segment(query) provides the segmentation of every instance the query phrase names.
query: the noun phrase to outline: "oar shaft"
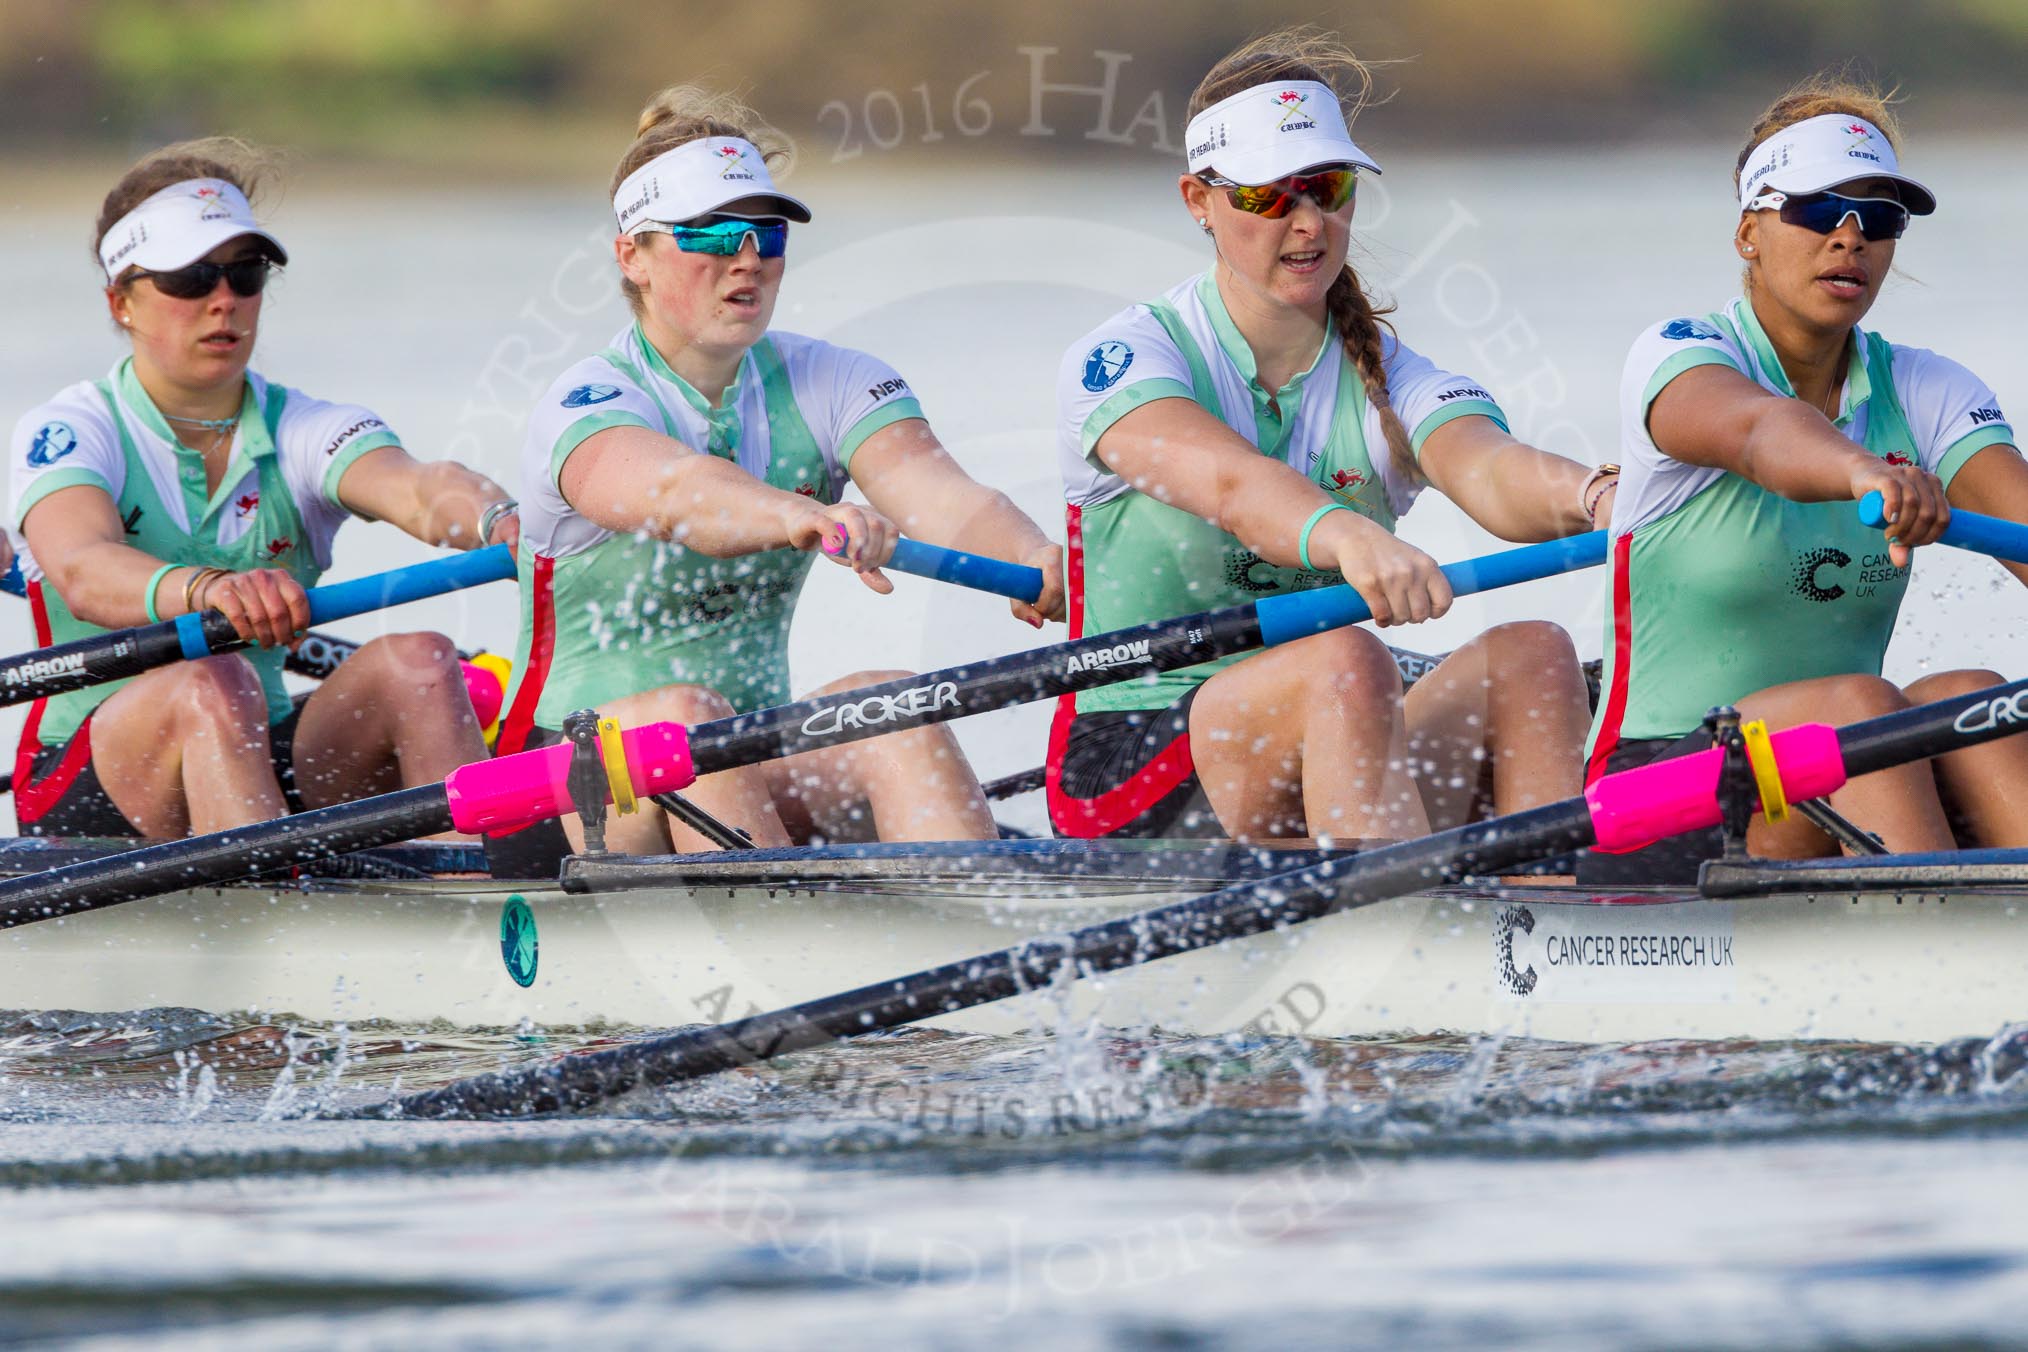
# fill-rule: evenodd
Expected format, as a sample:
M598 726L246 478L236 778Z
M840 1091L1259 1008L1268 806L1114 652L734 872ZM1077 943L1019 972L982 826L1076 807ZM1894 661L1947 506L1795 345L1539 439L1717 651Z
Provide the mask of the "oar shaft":
M813 749L986 712L1290 642L1370 618L1370 609L1349 586L1340 585L1270 597L1242 605L1155 622L697 725L691 732L693 764L700 775ZM1465 595L1595 565L1604 560L1604 532L1521 547L1446 567L1456 594Z
M711 1028L685 1031L555 1060L540 1067L479 1077L401 1099L385 1115L417 1117L515 1115L573 1110L634 1088L669 1084L765 1060L864 1033L899 1027L1046 987L1067 970L1079 975L1118 970L1444 884L1470 873L1493 873L1589 843L1589 819L1583 799L1571 799L1489 823L1471 825L1280 875L1075 931L1064 938L1046 938Z
M12 705L130 677L178 661L235 651L249 646L220 612L211 610L155 624L100 634L0 661L0 705ZM514 576L514 559L505 546L495 546L309 591L312 623L321 623Z
M1721 814L1715 791L1724 750L1714 750L1604 777L1583 796L1338 859L1185 901L707 1029L682 1032L554 1060L536 1068L481 1076L382 1105L373 1116L515 1115L575 1109L633 1088L674 1083L860 1034L892 1028L992 1002L1059 980L1136 965L1427 889L1469 875L1492 875L1599 842L1631 848L1659 837L1626 828L1641 816L1685 830L1716 824ZM1774 742L1781 781L1794 799L1835 780L2028 730L2028 679L1834 730L1818 725L1785 730Z
M2008 561L2028 564L2028 526L1995 517L1954 508L1938 542ZM1862 523L1870 527L1883 529L1889 524L1885 517L1883 496L1877 492L1870 492L1861 499L1859 512Z
M405 841L451 830L454 826L442 783L396 791L364 802L340 804L229 831L164 843L39 873L0 881L0 930L193 887L230 882L358 850Z

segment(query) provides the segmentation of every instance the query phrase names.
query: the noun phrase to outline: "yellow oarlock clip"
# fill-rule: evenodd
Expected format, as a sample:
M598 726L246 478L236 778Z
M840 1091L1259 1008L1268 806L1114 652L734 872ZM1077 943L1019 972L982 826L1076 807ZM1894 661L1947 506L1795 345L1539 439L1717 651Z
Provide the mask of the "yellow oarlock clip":
M614 718L600 718L598 725L599 741L615 808L620 815L633 814L639 809L632 787L631 777L621 737L622 727Z
M1780 824L1786 820L1790 810L1781 782L1768 731L1763 720L1755 720L1740 727L1746 754L1757 785L1765 818L1771 824Z

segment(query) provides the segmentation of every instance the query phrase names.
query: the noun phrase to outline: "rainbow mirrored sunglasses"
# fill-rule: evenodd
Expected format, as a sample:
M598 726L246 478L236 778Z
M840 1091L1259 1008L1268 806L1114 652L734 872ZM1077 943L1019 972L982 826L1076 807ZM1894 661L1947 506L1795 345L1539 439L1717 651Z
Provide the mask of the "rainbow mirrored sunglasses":
M641 225L635 233L665 233L671 235L680 251L721 256L735 256L741 251L747 238L754 238L759 258L767 259L785 256L788 222L779 219L759 220L743 218L723 218L700 224L681 224L650 222Z
M1839 228L1847 217L1857 217L1862 237L1872 242L1901 238L1909 222L1910 212L1904 204L1892 198L1853 198L1827 190L1806 194L1790 195L1770 188L1750 203L1749 210L1777 210L1784 223L1801 226L1821 235L1827 235Z
M1234 208L1269 219L1278 219L1286 215L1301 196L1309 196L1326 214L1342 210L1355 196L1358 177L1357 168L1350 166L1336 166L1288 176L1264 185L1243 185L1208 172L1199 174L1199 179L1209 186L1226 189L1229 202Z

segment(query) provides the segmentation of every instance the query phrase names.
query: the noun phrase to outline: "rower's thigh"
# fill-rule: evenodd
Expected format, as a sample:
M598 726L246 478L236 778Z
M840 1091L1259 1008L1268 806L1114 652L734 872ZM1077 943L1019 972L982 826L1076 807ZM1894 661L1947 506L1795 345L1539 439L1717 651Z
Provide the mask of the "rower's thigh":
M1387 730L1396 716L1402 695L1399 669L1386 645L1372 633L1357 628L1328 631L1254 654L1208 678L1195 696L1190 717L1192 755L1201 773L1207 764L1245 769L1266 757L1287 758L1299 756L1306 732L1318 718L1340 720Z
M1743 721L1763 720L1771 732L1829 719L1840 725L1908 708L1909 700L1890 680L1862 674L1846 674L1785 683L1747 695L1736 706ZM1941 815L1935 799L1934 780L1925 764L1885 770L1860 782L1856 792L1865 807L1855 812L1861 826L1888 839L1891 845L1908 830L1920 831L1923 819ZM1756 815L1749 832L1749 847L1754 854L1774 858L1804 858L1838 854L1838 846L1799 814L1792 814L1785 824L1776 827ZM1854 795L1854 786L1848 786L1844 796ZM1926 793L1928 801L1911 801Z
M444 770L485 757L483 744L464 684L455 647L445 635L423 632L380 636L363 645L323 680L305 702L297 722L292 754L298 785L312 807L402 788L398 757L449 761ZM423 757L441 742L447 754Z
M681 792L698 806L751 835L758 846L777 846L788 842L770 799L770 791L760 767L738 767L705 775ZM734 716L736 711L725 695L710 687L692 684L675 684L610 700L596 711L628 728L665 720L690 727ZM661 808L645 800L636 814L607 816L606 825L607 848L625 853L660 853L670 849L693 850L709 846L701 836L669 820ZM575 813L562 819L573 849L583 849L582 829Z
M1435 829L1462 824L1492 806L1498 769L1523 785L1528 801L1499 805L1504 812L1581 792L1583 740L1590 713L1582 669L1569 634L1555 623L1524 621L1495 626L1460 646L1407 690L1403 700L1409 766Z
M252 665L235 653L162 667L133 679L94 709L91 724L92 762L106 793L131 821L160 822L185 816L183 764L186 748L207 747L203 754L231 754L237 751L266 763L266 696Z
M761 768L787 831L798 841L817 833L835 841L875 838L872 798L950 801L968 808L983 802L975 777L948 724L919 724L875 737L820 748L764 763ZM848 692L917 675L904 669L858 671L805 693L804 699Z
M2028 738L2009 737L1960 750L1933 760L1938 787L1954 833L1961 844L1989 847L2018 847L2028 843ZM1972 694L2005 683L2006 678L1992 670L1972 669L1937 673L1916 681L1905 690L1910 703L1920 704Z

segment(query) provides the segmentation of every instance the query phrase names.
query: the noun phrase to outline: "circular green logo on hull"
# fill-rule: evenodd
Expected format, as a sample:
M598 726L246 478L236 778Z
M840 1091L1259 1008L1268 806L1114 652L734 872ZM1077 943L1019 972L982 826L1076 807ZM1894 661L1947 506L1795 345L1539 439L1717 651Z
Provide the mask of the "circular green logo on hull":
M536 976L539 960L539 943L535 918L524 898L518 894L509 896L503 907L500 924L500 945L503 962L508 973L517 984L523 987L531 986Z

